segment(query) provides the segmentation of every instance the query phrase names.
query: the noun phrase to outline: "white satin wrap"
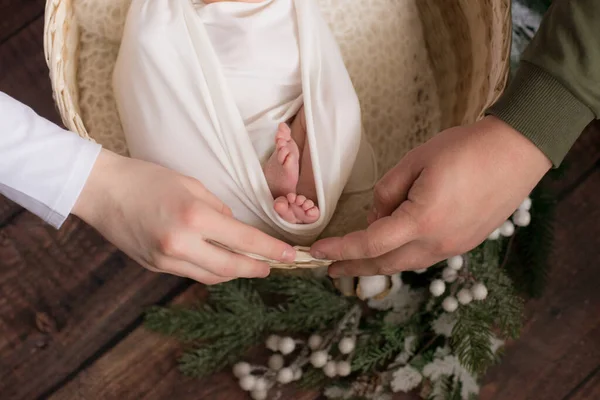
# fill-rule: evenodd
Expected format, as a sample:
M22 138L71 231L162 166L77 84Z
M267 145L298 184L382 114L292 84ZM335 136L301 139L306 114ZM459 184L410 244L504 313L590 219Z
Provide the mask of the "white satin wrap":
M219 2L206 5L190 0L133 0L127 19L120 51L113 77L114 94L131 156L160 164L197 179L232 209L235 217L272 235L300 245L311 244L324 229L332 217L341 194L369 190L377 178L376 165L372 150L362 134L359 102L336 42L314 0L267 0L256 3ZM262 165L273 151L277 125L292 118L304 103L309 143L321 216L314 224L291 224L280 218L273 209L273 199L262 171Z

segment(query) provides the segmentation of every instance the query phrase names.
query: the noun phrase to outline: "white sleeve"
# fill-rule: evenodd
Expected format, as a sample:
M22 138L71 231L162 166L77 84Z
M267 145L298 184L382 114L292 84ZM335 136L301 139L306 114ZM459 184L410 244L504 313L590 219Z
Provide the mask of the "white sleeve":
M10 97L0 91L0 193L35 214L54 227L59 228L70 213L88 177L100 151L101 146L65 130L36 114L33 110Z

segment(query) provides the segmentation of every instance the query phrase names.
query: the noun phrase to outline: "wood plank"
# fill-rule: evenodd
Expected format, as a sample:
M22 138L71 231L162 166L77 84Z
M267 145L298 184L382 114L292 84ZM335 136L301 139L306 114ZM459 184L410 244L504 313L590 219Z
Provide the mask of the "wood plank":
M29 24L29 23L43 14L45 6L45 0L2 0L0 3L0 14L3 18L0 18L0 43L2 43Z
M563 400L585 400L600 399L600 365L596 370L594 374L589 377L580 387L578 387L567 397Z
M554 193L559 196L563 195L571 190L579 184L581 180L595 168L595 166L600 164L600 121L595 119L585 130L575 143L565 158L564 164L566 169L564 176L557 180L546 179L544 182L549 189Z
M548 400L561 399L592 370L597 367L600 356L600 325L597 317L600 313L600 292L597 288L598 278L597 260L600 244L600 199L597 195L600 185L600 169L597 170L561 201L557 209L556 244L549 284L543 297L528 304L525 328L520 340L508 346L503 362L491 370L482 393L482 399L508 399L515 400L537 398Z
M240 390L236 381L230 373L224 372L208 379L194 379L183 376L177 368L176 360L181 350L180 344L175 340L151 333L141 326L89 367L83 371L49 399L56 400L101 399L135 399L162 400L166 398L173 398L178 400L197 399L226 400L247 400L247 395ZM196 284L176 298L173 304L193 303L206 296L206 291L202 285ZM301 393L287 387L281 399L312 400L318 397L318 393L310 392ZM258 352L261 363L265 361L265 355Z
M51 84L47 67L45 62L43 50L43 17L40 17L0 46L0 90L31 107L40 115L56 123L61 123L53 102Z
M31 214L24 213L0 230L0 393L11 400L38 398L70 375L121 332L137 321L145 308L159 301L183 280L177 278L148 272L119 253L93 230L77 219L69 219L60 231L56 231Z
M21 208L16 204L0 194L0 228L5 224L5 222L12 218L16 215L21 212Z
M558 207L557 250L550 285L543 298L528 305L526 326L522 339L510 347L503 364L492 370L482 393L482 399L521 399L532 398L559 399L581 380L596 365L600 353L599 326L596 318L600 305L600 292L596 291L597 271L589 266L590 256L596 255L600 240L600 226L596 222L600 216L599 200L595 194L600 186L600 170L587 179L580 187L565 198ZM176 361L180 348L176 341L153 334L139 328L55 394L52 399L129 398L160 399L170 397L183 400L201 398L242 400L246 398L229 373L221 373L209 380L196 380L183 377L177 370ZM187 303L202 296L197 286L177 298L177 303ZM284 399L313 399L314 393L303 393L292 389ZM540 393L544 393L544 397L536 397Z

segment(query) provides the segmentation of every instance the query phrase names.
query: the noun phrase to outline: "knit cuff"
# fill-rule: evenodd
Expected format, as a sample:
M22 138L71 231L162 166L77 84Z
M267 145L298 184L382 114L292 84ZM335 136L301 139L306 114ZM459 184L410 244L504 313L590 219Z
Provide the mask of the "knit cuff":
M594 113L551 75L533 64L522 61L515 77L501 97L486 113L493 115L502 120L521 133L535 144L551 161L555 167L559 166L570 149L583 130L594 118Z

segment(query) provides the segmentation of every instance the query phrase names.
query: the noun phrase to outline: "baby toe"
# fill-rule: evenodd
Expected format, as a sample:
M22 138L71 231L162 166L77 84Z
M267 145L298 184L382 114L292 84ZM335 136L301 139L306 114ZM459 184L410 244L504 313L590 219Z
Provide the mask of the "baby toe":
M320 211L318 207L312 207L311 209L307 210L307 215L315 217L318 217L320 215Z
M290 204L294 204L296 201L297 196L296 195L295 193L289 193L286 197Z
M282 123L278 126L278 130L276 134L276 139L289 140L291 139L291 131L288 125L284 123Z
M312 200L308 199L307 199L302 206L303 210L307 211L312 208L314 207L314 202Z
M274 207L277 212L280 213L287 211L289 208L289 203L286 197L281 196L274 200Z
M280 164L283 164L286 160L286 159L290 154L290 150L286 147L282 147L284 148L279 149L277 155L277 159Z
M277 139L276 142L276 148L279 149L287 147L289 141L288 141L284 139Z
M302 195L298 195L296 198L295 203L296 205L301 206L305 203L307 199L306 197Z

